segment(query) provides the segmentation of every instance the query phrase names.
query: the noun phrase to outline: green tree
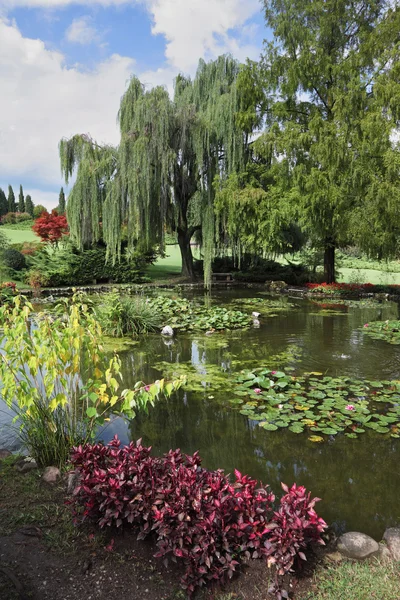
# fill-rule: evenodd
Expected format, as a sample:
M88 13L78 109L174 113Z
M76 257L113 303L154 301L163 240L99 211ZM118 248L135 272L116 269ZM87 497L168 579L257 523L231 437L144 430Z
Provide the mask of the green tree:
M25 199L25 209L28 214L30 214L33 219L34 213L34 205L30 195L27 195Z
M180 76L176 79L174 97L171 101L166 89L157 87L147 91L137 78L133 77L121 101L119 116L121 138L120 147L100 146L87 136L75 136L60 143L61 168L67 182L77 166L77 178L69 197L67 212L72 237L80 248L100 240L100 219L109 255L115 260L120 254L122 237L127 232L129 245L134 245L140 237L145 249L158 244L164 247L164 234L166 230L176 231L182 257L182 274L193 278L193 261L190 242L195 231L202 229L206 279L210 279L210 270L214 247L214 208L215 190L213 184L216 174L223 178L243 165L245 150L245 139L235 117L240 102L235 88L240 65L228 55L211 62L200 61L195 80Z
M16 212L16 204L15 197L12 186L10 184L8 187L8 212Z
M23 192L23 188L21 184L20 186L18 204L18 212L23 213L25 212L25 200Z
M257 143L270 151L275 162L281 163L276 184L280 188L291 182L281 200L284 210L291 210L306 230L315 245L323 247L325 279L329 283L335 280L335 248L355 239L382 255L389 253L398 230L397 223L387 227L399 210L399 190L398 181L400 160L398 150L390 137L399 118L399 48L400 8L384 0L366 0L362 3L345 0L264 0L266 23L273 31L274 41L267 44L259 73L268 97L264 114L268 127ZM360 221L368 215L370 219L363 226Z
M43 212L47 212L47 209L42 205L39 204L35 206L34 205L33 214L34 219L36 219L40 217Z
M58 213L61 215L65 214L66 203L64 190L62 186L60 192L59 196Z
M0 187L0 217L5 215L8 211L8 201L5 193Z

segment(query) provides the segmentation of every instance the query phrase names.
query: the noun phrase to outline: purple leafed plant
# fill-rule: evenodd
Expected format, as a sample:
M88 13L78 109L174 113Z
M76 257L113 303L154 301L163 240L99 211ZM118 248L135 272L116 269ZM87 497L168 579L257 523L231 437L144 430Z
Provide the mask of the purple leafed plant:
M311 541L322 543L321 535L327 525L314 511L315 499L311 500L304 487L283 488L286 493L281 499L278 510L273 510L275 496L265 487L258 487L256 481L236 470L233 483L222 470L210 471L202 468L198 452L191 456L183 455L180 450L170 451L162 457L150 457L150 448L143 447L140 440L122 448L116 436L107 447L99 443L73 449L71 463L80 477L80 482L74 493L73 503L76 517L95 519L101 527L113 525L120 527L124 522L134 524L139 530L138 538L142 539L151 533L155 536L158 549L156 556L168 558L183 563L186 569L181 583L189 594L209 581L223 582L232 577L243 558L252 559L266 557L268 564L276 564L277 574L281 575L289 571L297 558L305 560L304 550Z

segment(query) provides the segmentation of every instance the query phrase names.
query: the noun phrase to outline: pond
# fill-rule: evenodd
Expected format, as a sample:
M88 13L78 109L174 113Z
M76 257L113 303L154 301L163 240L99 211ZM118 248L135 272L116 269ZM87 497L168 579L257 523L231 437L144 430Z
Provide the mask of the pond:
M182 333L171 339L154 334L140 338L131 349L120 353L125 387L133 386L138 380L149 382L163 376L170 377L184 373L188 374L188 386L168 400L161 400L145 415L140 415L129 424L117 417L100 436L107 442L116 432L124 443L142 437L144 444L153 446L153 453L162 454L172 448L180 448L187 454L199 450L205 467L212 469L223 468L229 474L236 468L271 486L279 495L280 483L305 485L314 495L323 498L317 510L337 532L358 530L380 539L386 527L400 523L400 506L398 500L400 489L400 439L368 431L352 440L342 434L324 437L324 443L309 442L310 432L296 434L286 429L267 431L232 404L232 383L242 369L290 367L295 375L318 372L331 376L348 376L356 379L379 380L400 379L400 346L392 345L364 334L363 325L370 321L400 318L397 303L350 302L350 305L279 296L270 297L262 292L238 289L214 293L210 301L250 312L264 309L250 298L272 299L274 316L261 315L259 326L226 334ZM0 430L0 447L11 445L7 428ZM0 411L0 425L11 418ZM201 302L202 296L192 294Z
M139 379L150 381L163 375L187 373L189 380L187 388L168 400L162 400L145 415L138 416L128 427L121 419L115 420L103 434L108 439L117 432L124 442L141 437L157 455L178 447L188 454L199 449L205 468L222 468L229 472L236 468L266 483L279 493L280 482L302 484L323 500L319 505L319 513L338 531L359 530L380 539L386 527L400 523L400 506L398 500L400 489L400 440L368 431L354 440L341 435L326 437L325 443L317 444L308 441L309 433L295 434L287 430L265 431L254 421L243 415L228 402L232 398L231 381L242 368L274 367L278 357L293 367L295 374L314 371L334 376L344 375L360 379L400 379L400 348L364 335L362 327L367 321L398 318L398 305L390 302L374 305L362 304L333 306L295 298L282 298L281 303L289 302L292 306L273 317L260 318L260 327L227 335L179 334L175 339L164 339L157 335L145 336L131 351L122 353L124 385L132 385ZM212 300L228 306L241 298L258 296L253 290L215 293Z

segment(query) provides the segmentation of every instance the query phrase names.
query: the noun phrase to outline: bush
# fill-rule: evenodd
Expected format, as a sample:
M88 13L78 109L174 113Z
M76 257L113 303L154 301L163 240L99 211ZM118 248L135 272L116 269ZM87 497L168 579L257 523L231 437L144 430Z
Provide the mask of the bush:
M160 314L149 306L148 300L144 296L122 297L117 293L112 293L103 296L103 302L97 309L97 315L105 333L112 336L121 337L126 335L131 336L161 330L162 318Z
M327 526L317 515L313 507L317 499L311 500L304 488L293 486L282 499L278 511L273 513L274 495L265 487L257 489L256 481L235 470L235 480L232 484L222 470L210 471L201 468L201 461L197 453L185 457L179 450L171 451L162 457L150 457L150 448L143 447L140 440L122 448L116 436L108 446L98 444L75 448L72 454L71 463L80 476L80 483L74 493L73 503L76 517L95 519L101 527L128 523L136 525L140 529L139 538L155 533L158 549L156 556L183 562L186 570L181 582L190 595L198 587L210 581L223 582L235 572L242 558L267 558L270 563L275 563L280 574L290 570L296 558L305 559L302 552L310 541L322 543L320 535Z
M148 262L154 259L153 253L145 254L136 253L130 256L129 262L124 254L114 266L110 261L106 262L106 247L99 246L93 249L80 251L75 248L71 242L65 241L60 248L50 251L45 245L29 259L31 267L46 276L50 286L86 285L95 282L136 283L141 282L142 273Z
M4 225L13 225L26 222L32 220L32 217L27 213L9 212L1 217L1 224Z
M8 248L3 251L2 256L4 264L7 268L12 269L16 271L20 271L26 267L26 261L25 257L22 253L17 250L13 248Z

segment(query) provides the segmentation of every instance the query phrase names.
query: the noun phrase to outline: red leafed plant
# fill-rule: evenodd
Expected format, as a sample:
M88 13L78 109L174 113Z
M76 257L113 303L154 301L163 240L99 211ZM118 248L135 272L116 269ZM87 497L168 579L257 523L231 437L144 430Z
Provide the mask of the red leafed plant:
M282 499L278 511L273 512L274 495L265 487L258 488L256 481L235 470L235 479L232 483L222 470L210 471L202 468L198 452L188 457L179 450L171 451L162 457L150 457L150 448L143 447L140 440L122 448L117 437L107 446L98 444L73 449L71 462L80 478L72 500L76 517L95 519L101 527L108 525L121 526L124 521L138 526L140 539L153 533L158 547L157 556L183 562L186 570L181 583L189 594L209 581L222 582L233 575L243 558L267 558L270 563L275 563L280 575L290 570L297 555L303 558L301 551L309 541L321 541L320 534L326 526L313 510L314 502L302 487L293 486ZM276 586L277 595L281 593Z
M68 235L68 223L65 215L59 215L55 209L51 213L43 212L39 218L35 222L32 228L35 234L39 236L43 242L49 242L56 245L63 235Z

